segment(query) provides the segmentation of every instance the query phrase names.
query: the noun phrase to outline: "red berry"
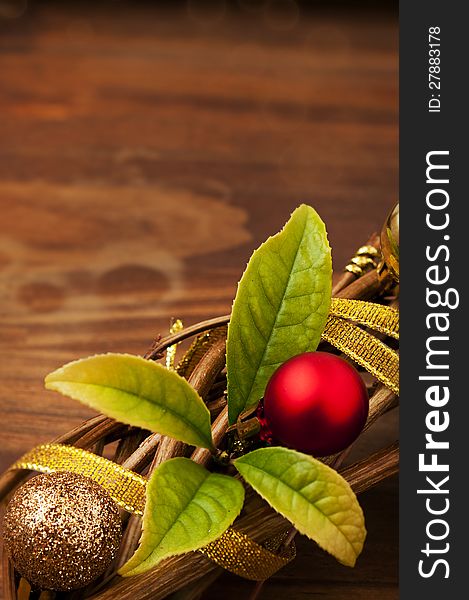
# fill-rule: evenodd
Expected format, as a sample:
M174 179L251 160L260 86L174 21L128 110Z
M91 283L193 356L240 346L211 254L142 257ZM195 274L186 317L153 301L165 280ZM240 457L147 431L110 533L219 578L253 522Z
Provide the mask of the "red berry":
M333 454L347 447L358 437L367 419L369 406L368 395L365 385L356 369L343 359L332 354L321 352L311 352L302 354L291 358L278 368L268 383L264 398L264 416L268 430L284 445L303 452L317 456L325 456Z

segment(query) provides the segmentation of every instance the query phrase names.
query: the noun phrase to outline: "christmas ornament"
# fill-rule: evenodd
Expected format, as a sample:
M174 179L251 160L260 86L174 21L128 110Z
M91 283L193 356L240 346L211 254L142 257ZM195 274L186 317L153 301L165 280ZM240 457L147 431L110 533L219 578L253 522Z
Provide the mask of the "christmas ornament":
M383 261L378 267L378 272L381 278L385 277L399 283L399 203L397 203L390 212L382 228L380 238L381 252L383 257Z
M114 558L121 539L121 522L118 507L103 488L91 479L77 474L59 472L36 476L18 489L7 508L4 523L4 538L6 547L18 572L32 584L41 588L62 591L83 587L102 574Z
M368 413L368 394L365 386L357 371L346 361L330 353L314 352L298 355L287 361L274 373L267 386L264 398L264 413L265 423L274 438L278 440L284 445L315 456L327 456L344 449L358 437L366 421Z

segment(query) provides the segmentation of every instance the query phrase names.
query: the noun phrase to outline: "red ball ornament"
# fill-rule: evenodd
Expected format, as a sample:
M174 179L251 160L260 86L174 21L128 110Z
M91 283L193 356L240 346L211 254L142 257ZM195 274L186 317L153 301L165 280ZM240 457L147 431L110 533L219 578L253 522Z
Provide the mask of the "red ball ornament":
M264 432L264 437L270 433L276 439L285 446L319 457L333 454L347 447L358 437L367 419L369 406L368 394L364 383L355 368L341 358L329 353L319 352L310 352L293 357L280 366L269 381L264 398L264 425L269 430Z

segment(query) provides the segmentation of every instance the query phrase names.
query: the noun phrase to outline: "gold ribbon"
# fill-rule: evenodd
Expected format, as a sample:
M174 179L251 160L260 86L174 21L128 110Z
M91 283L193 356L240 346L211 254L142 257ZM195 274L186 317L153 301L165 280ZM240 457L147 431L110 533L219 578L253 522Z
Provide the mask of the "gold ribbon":
M221 537L201 549L200 552L209 558L219 566L235 574L250 580L259 581L266 580L296 557L296 548L294 543L289 544L280 554L276 554L284 539L286 534L269 539L264 546L259 545L246 535L230 527Z
M331 302L330 315L341 318L347 319L399 340L399 311L393 308L375 303L363 301L337 298L333 298Z
M323 331L322 338L332 344L367 370L395 393L399 395L399 355L385 344L364 330L350 322L330 316Z
M21 469L37 471L43 473L49 473L64 471L87 476L101 485L121 508L138 515L143 515L145 500L146 479L139 475L109 460L79 448L58 444L47 444L37 446L28 452L12 465L11 469Z
M147 480L143 477L105 458L75 447L58 444L48 444L38 446L28 452L9 468L15 470L25 469L45 473L64 471L84 475L98 482L110 495L119 506L134 514L143 515ZM267 541L265 546L258 544L246 535L230 527L222 536L199 551L218 565L237 575L256 581L267 579L293 559L295 555L295 547L292 543L280 554L275 553L282 543L284 535Z
M399 357L398 353L380 340L363 329L359 325L367 327L378 332L399 340L399 311L390 307L370 302L333 298L331 304L330 313L321 336L323 340L327 341L364 368L395 393L399 395Z

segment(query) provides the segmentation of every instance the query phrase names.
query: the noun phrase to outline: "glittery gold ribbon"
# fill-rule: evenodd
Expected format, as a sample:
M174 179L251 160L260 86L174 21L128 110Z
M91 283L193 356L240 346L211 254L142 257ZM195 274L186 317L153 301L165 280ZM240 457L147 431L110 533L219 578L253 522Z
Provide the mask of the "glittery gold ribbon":
M14 469L21 469L37 471L43 473L49 473L63 471L84 475L99 483L110 495L118 505L128 511L139 515L143 515L145 500L146 479L139 475L109 460L79 448L58 444L47 444L37 446L24 455L9 468Z
M393 308L375 303L349 299L332 298L330 312L324 329L321 338L334 346L364 368L395 393L399 394L399 354L373 335L364 330L361 326L367 327L372 330L399 340L399 311Z
M399 311L393 308L375 303L357 300L333 298L331 302L330 315L350 320L354 322L368 327L374 330L399 340Z
M39 445L24 455L9 468L17 470L22 469L48 473L63 471L75 473L89 477L97 482L107 491L117 504L128 511L143 516L147 479L109 460L79 448L57 444ZM293 559L295 555L295 546L291 543L282 553L276 554L283 540L282 536L270 539L264 546L259 545L246 535L230 527L221 537L198 551L203 554L220 566L233 573L255 581L267 579Z
M296 557L296 548L293 543L286 546L285 550L279 554L276 553L284 540L286 534L269 539L264 546L259 545L246 535L230 527L221 537L201 549L200 552L209 558L219 566L235 574L250 580L259 581L266 580Z
M399 355L385 344L369 333L347 320L329 316L321 337L336 347L364 368L395 393L399 395Z

